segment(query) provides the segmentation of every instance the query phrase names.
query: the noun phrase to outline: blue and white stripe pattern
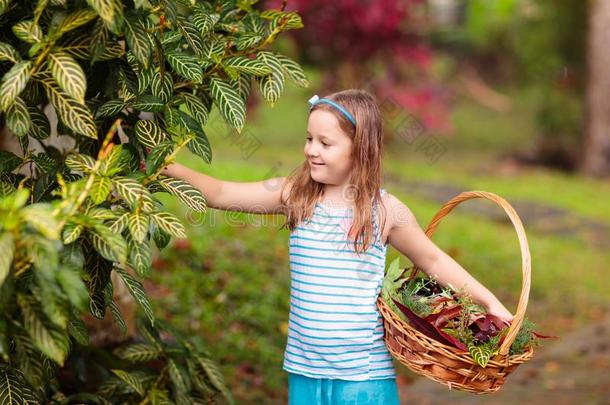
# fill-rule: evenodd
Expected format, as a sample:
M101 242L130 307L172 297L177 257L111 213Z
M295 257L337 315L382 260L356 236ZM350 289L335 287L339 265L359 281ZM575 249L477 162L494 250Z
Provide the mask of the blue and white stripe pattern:
M396 376L391 356L384 343L382 318L376 306L376 299L381 289L384 273L387 244L382 244L376 209L372 210L375 243L358 256L347 236L351 219L351 208L329 206L317 203L312 217L299 225L290 234L291 297L287 343L284 355L283 370L315 378L333 378L356 381L387 378L392 378ZM381 189L381 196L386 191Z

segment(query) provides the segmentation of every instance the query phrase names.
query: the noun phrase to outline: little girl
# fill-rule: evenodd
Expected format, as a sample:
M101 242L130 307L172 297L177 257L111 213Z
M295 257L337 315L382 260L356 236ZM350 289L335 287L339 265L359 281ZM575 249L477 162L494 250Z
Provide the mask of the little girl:
M303 162L290 176L257 182L239 183L219 180L174 163L164 169L163 174L182 179L192 184L203 192L212 208L262 214L282 214L286 216L284 227L291 229L289 246L291 281L289 325L283 367L288 373L289 404L398 404L399 400L392 358L385 345L382 319L376 305L384 274L387 246L391 245L429 275L434 275L440 284L465 289L474 300L508 323L513 316L492 294L430 240L419 226L412 212L398 199L381 188L381 164L383 144L382 117L374 97L366 91L351 89L320 98L311 97Z

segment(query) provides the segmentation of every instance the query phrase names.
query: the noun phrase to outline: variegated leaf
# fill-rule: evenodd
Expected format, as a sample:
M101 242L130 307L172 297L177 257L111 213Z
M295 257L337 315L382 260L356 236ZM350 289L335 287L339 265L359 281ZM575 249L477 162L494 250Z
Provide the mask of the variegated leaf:
M97 129L91 112L87 106L79 102L71 97L58 86L53 79L47 76L40 81L45 85L48 96L64 124L74 131L80 134L97 140Z
M4 42L0 42L0 61L9 61L15 63L20 62L21 58L18 52L9 44Z
M3 75L0 87L0 106L5 112L12 104L17 97L22 92L30 78L31 61L22 61L14 64L8 72Z
M123 24L123 3L119 0L87 0L87 2L99 15L104 22L113 33L119 35Z
M227 83L218 78L212 77L210 80L211 93L219 108L222 114L229 123L240 132L243 127L245 120L245 104L236 90Z
M91 156L83 154L73 153L69 153L66 157L64 162L70 169L84 173L87 173L93 169L95 165L95 160Z
M193 56L179 52L166 52L166 58L170 65L179 75L188 80L192 80L197 83L201 83L203 76L203 72L197 58Z
M21 138L25 138L32 126L28 108L22 98L16 97L6 110L6 125L14 134Z
M96 205L100 204L106 200L111 188L111 180L107 177L99 176L95 176L94 182L91 191L90 195L91 199Z
M189 21L182 17L177 17L177 24L179 29L190 48L198 55L201 55L203 51L203 42L201 34L195 25Z
M4 282L4 281L8 275L10 270L13 259L15 249L13 237L10 232L5 232L0 235L0 287Z
M272 69L259 59L251 59L247 57L241 56L235 56L230 58L223 61L224 66L231 67L240 72L247 73L257 76L264 76L272 73Z
M150 95L146 94L140 96L132 102L131 101L131 106L136 109L141 111L154 112L161 112L164 107L164 102L160 98Z
M57 36L61 36L64 33L70 31L87 23L91 21L97 17L97 13L92 10L86 9L80 9L66 16L61 22L57 28L56 32Z
M133 238L137 243L142 244L146 237L148 231L149 223L150 219L148 215L141 213L134 212L129 215L127 223L130 233Z
M150 244L147 240L145 243L138 243L129 236L127 236L129 253L129 264L136 272L141 277L149 277L152 261L152 252Z
M135 131L136 137L140 143L149 148L153 148L160 143L165 140L165 136L161 128L155 121L151 120L139 120L136 124L136 129Z
M171 235L181 238L187 238L186 231L183 225L176 216L168 212L155 212L150 214L153 220L162 230Z
M144 343L134 343L124 346L120 347L114 350L114 354L120 358L126 360L133 362L141 362L153 360L160 356L161 352L157 347Z
M153 45L148 33L147 33L139 20L134 17L127 17L125 20L125 26L124 28L126 41L129 47L140 64L145 68L149 66Z
M40 26L36 24L31 20L23 20L12 26L12 30L16 37L25 42L29 43L33 43L40 42L43 37L43 32Z
M113 186L118 193L122 197L133 207L135 207L141 204L142 209L146 212L150 212L154 209L154 205L152 197L149 191L134 179L121 176L119 176L112 179Z
M163 188L180 199L188 206L198 212L206 212L207 201L201 192L188 183L182 180L169 177L167 178L159 179L158 182Z
M97 110L96 109L95 118L99 118L114 117L125 108L125 103L121 100L111 100L101 105Z
M258 54L264 62L272 69L272 73L263 77L256 77L261 92L266 101L268 101L273 106L279 98L283 90L285 80L282 66L278 58L272 53L268 51L262 51Z
M154 315L147 296L141 283L133 277L133 276L123 269L116 267L113 269L120 275L126 286L135 300L142 308L149 319L151 324L154 324Z
M29 114L31 122L30 130L29 131L29 135L39 140L44 140L50 136L51 132L50 124L48 118L44 112L39 109L35 107L27 107Z
M276 53L275 55L279 62L280 62L284 72L285 72L292 81L300 87L305 88L309 87L309 82L303 69L294 61L288 57L282 54Z
M57 84L69 95L81 104L84 104L84 97L87 85L84 71L78 63L70 56L65 53L58 52L48 54L48 61L50 70Z

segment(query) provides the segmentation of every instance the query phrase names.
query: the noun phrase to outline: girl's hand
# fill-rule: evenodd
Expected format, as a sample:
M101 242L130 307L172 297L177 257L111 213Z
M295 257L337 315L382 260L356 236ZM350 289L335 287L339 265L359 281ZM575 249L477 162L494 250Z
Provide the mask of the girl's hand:
M487 313L491 314L499 318L503 321L506 326L509 326L512 321L514 317L502 304L498 303L499 304L492 304L487 307Z

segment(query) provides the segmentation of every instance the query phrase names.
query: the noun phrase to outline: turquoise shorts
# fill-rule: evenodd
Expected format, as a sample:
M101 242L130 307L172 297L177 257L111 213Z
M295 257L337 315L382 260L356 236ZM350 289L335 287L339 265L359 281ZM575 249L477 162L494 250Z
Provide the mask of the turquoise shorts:
M360 381L350 381L337 379L313 378L293 373L288 373L288 405L399 405L398 391L395 378L389 378Z

